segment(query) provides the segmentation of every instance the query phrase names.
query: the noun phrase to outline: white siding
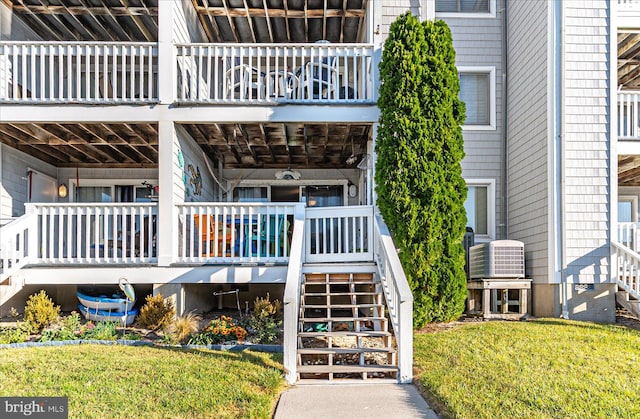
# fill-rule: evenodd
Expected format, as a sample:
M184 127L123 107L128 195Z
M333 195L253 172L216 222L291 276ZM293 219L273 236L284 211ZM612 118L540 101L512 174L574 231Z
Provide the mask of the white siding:
M57 176L56 168L51 165L17 150L0 144L1 149L0 158L1 158L0 167L2 169L0 181L0 218L4 218L17 217L23 215L25 211L24 205L28 198L28 190L27 169L29 168L42 173L55 179Z
M549 214L549 163L550 154L548 132L548 66L547 49L553 47L548 44L547 34L550 29L548 19L548 2L536 2L520 0L507 2L508 12L508 122L508 227L510 239L519 240L525 242L526 262L526 272L537 282L549 282Z
M195 43L208 42L205 35L196 13L191 2L186 0L174 0L173 17L173 35L175 43Z
M175 147L178 153L182 153L182 158L176 157L174 160L174 171L176 183L176 190L178 194L183 194L179 198L177 202L213 202L218 201L218 186L210 173L209 169L215 170L213 163L204 154L202 150L199 146L183 127L176 125L176 142ZM200 188L196 186L196 176L198 173L200 177ZM182 163L183 167L179 167Z
M503 120L502 107L503 89L502 76L503 72L502 59L502 31L503 7L502 0L497 0L497 7L498 11L495 18L448 18L444 19L451 29L454 47L456 51L456 66L461 67L494 67L496 76L495 96L496 112L496 129L483 131L463 130L464 146L466 155L462 163L463 177L469 181L476 179L494 179L496 187L495 194L495 215L496 235L495 239L504 238L504 230L501 226L502 222L502 167Z
M566 248L567 277L570 282L608 283L609 232L608 227L610 199L609 169L611 165L608 116L609 86L609 37L608 30L610 6L606 0L567 1L565 8L565 59L568 70L565 74L565 169L565 209L564 220L566 232Z
M27 41L34 41L41 40L41 37L36 34L31 28L21 20L2 2L0 2L0 40Z

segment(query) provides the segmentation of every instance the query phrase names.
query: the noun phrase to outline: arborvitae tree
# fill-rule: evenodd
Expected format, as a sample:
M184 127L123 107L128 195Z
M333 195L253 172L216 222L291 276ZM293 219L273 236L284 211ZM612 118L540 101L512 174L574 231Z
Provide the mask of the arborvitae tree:
M391 26L389 36L384 45L380 67L381 88L378 103L381 113L376 146L377 158L376 167L377 203L400 251L399 256L414 295L414 327L419 328L432 321L450 321L462 315L466 293L463 240L466 222L464 205L467 190L461 171L461 161L464 156L461 126L465 118L464 103L459 100L459 82L450 30L443 20L421 22L409 12L398 18Z

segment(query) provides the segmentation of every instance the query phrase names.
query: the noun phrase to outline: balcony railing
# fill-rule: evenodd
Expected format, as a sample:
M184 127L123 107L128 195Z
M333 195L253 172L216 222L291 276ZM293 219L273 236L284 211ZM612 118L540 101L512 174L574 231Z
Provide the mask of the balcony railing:
M621 139L640 139L640 109L639 104L640 92L627 92L618 92L618 137Z
M35 103L88 103L111 104L156 102L158 97L157 58L158 52L156 43L127 43L49 42L10 42L2 41L0 45L0 102Z
M317 43L309 44L177 44L177 102L191 103L235 102L239 103L264 102L370 102L374 100L373 82L373 46L364 44L342 44Z
M150 263L156 261L157 204L73 204L27 204L27 213L37 215L37 228L29 239L36 251L30 252L31 257L29 263L60 264L102 264L125 263Z

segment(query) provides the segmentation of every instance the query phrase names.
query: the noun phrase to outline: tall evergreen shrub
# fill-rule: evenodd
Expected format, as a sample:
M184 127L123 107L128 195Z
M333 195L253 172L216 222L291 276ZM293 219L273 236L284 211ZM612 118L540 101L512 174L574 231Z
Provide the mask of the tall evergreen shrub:
M461 126L465 118L464 103L459 100L459 81L450 31L445 22L438 20L421 23L409 12L398 18L390 27L390 33L384 45L380 67L381 88L378 103L381 113L376 146L377 158L376 167L377 203L400 251L399 255L414 295L414 327L419 328L429 322L454 320L462 314L466 295L463 240L466 222L464 206L467 190L461 171L461 161L464 156Z

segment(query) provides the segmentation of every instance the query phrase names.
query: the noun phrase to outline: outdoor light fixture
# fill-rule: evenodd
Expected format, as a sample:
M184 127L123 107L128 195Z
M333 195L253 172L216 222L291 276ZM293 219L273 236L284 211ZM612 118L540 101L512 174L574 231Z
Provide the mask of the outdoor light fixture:
M64 198L67 197L67 191L68 193L67 185L64 183L63 183L59 185L58 190L58 195L60 198Z

